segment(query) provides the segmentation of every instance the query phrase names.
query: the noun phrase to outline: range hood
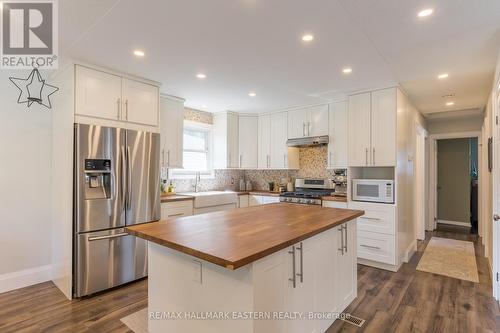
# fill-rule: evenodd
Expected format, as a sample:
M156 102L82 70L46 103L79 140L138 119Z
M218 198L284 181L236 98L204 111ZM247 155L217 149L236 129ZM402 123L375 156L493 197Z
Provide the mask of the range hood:
M310 137L300 138L288 139L287 142L287 146L292 147L311 147L316 146L327 145L329 142L329 136L325 135L326 136L322 136Z

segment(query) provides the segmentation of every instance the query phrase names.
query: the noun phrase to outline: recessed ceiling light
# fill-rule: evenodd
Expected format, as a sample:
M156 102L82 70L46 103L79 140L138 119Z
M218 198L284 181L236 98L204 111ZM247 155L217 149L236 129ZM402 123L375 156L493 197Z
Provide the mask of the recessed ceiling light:
M135 56L142 57L146 56L145 55L145 52L141 50L134 50L134 52L133 52Z
M313 40L314 40L314 36L310 34L305 34L307 35L302 36L302 40L308 42L309 42Z
M249 95L251 97L255 97L256 95L256 93L254 92L249 92L248 96Z
M448 102L447 101L446 106L452 106L456 103L452 102Z
M449 75L447 73L443 73L443 74L438 75L438 79L444 79L448 78Z
M345 74L348 74L352 72L352 68L345 68L341 71Z
M202 73L199 73L195 76L200 79L205 79L206 77L206 75Z
M418 13L418 17L422 18L425 17L429 16L433 13L433 9L425 9L423 10Z
M203 108L204 108L208 107L205 105L200 106Z

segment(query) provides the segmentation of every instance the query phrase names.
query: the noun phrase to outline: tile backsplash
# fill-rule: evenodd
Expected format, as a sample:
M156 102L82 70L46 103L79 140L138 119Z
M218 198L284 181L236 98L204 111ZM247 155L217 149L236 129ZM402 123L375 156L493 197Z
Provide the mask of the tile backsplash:
M271 182L278 184L282 178L292 179L299 178L333 178L333 170L327 170L327 146L321 146L317 147L300 148L299 157L300 170L215 170L215 177L210 179L202 179L199 184L201 191L218 190L239 190L239 180L242 179L251 181L254 190L268 190L268 183ZM176 179L172 181L177 193L192 191L194 190L195 179Z

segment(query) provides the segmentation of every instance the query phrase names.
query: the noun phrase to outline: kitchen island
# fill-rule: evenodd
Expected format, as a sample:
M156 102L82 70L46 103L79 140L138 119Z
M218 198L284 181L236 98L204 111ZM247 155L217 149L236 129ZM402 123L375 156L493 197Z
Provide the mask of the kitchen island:
M150 333L161 332L252 332L256 333L273 332L324 332L335 321L335 314L342 312L357 295L356 250L356 218L365 213L359 211L282 203L236 209L173 219L130 227L126 231L149 241L149 271L148 294L149 329Z

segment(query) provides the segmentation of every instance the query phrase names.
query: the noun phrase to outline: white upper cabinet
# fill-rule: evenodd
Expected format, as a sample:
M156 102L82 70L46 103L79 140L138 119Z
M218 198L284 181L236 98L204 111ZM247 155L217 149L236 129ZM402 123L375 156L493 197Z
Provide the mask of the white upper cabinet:
M122 80L122 90L123 102L125 107L124 118L122 114L122 120L139 124L154 126L158 126L158 114L159 92L158 87L137 81L124 78Z
M230 112L222 112L214 115L214 168L218 169L239 168L239 127L238 115Z
M287 132L287 112L281 112L279 113L275 113L271 115L271 158L270 167L274 169L282 169L287 168L288 160L288 154L286 142L288 137Z
M396 93L396 87L372 92L355 95L349 97L349 162L350 166L395 166L396 162L396 127L397 115L396 110L397 106Z
M328 104L324 105L321 105L308 108L308 136L319 136L328 135L329 131L329 126L328 128L329 120L329 105Z
M121 98L122 82L122 78L119 76L103 72L80 66L76 66L75 81L75 113L79 115L112 120L121 120L122 115L122 103Z
M335 103L330 104L329 111L329 126L328 162L328 168L346 168L348 165L348 106L346 101Z
M349 121L348 135L349 153L349 164L352 166L367 166L371 164L370 157L371 144L370 140L371 124L371 93L364 93L362 94L354 95L349 97L349 111L348 115Z
M258 115L258 169L265 169L270 168L271 141L271 118L268 114Z
M307 109L299 109L297 110L293 110L288 112L288 138L296 138L307 137L307 129L306 129L308 121L308 116Z
M127 128L133 128L138 126L144 126L158 128L159 122L159 90L158 86L98 70L78 65L75 65L75 116L85 117L86 121L93 120L89 122L96 125L111 126L117 126Z
M371 102L372 118L371 144L372 146L371 157L372 165L377 166L396 166L396 138L397 106L396 91L395 87L390 89L380 90L372 92Z
M184 100L177 98L168 96L162 96L160 99L160 111L161 151L160 162L162 167L173 168L183 168L183 134L184 112Z
M329 105L320 105L307 108L288 111L288 138L299 138L304 137L328 135L328 129Z
M256 169L258 166L258 146L257 142L258 132L258 116L253 116L239 115L239 126L238 130L239 134L239 167L245 169Z

